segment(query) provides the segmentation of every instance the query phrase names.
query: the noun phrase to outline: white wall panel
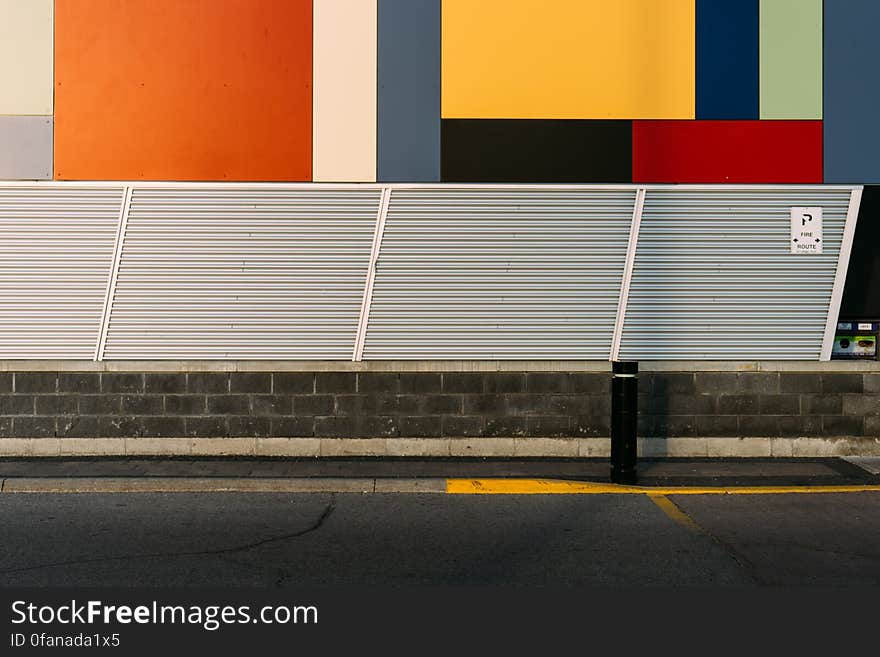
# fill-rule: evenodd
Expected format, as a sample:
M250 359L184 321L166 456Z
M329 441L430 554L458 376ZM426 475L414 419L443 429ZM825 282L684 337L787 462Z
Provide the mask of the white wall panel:
M314 0L314 15L313 180L321 182L370 182L376 180L377 82L377 0Z

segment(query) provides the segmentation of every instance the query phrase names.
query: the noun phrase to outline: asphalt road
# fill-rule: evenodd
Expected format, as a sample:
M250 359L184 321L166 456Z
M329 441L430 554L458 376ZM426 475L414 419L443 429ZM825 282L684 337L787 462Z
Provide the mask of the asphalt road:
M670 499L684 515L674 519L649 497L640 495L561 495L495 496L388 494L11 494L0 496L0 586L244 586L275 587L387 585L685 587L835 586L880 586L880 493L789 495L678 496Z

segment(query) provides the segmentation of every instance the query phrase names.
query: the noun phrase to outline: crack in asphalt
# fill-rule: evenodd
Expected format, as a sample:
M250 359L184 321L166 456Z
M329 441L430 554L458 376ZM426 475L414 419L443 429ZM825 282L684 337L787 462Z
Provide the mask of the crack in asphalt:
M131 555L75 559L71 560L0 570L0 575L11 574L62 566L142 559L176 557L227 555L252 549L273 543L300 537L320 529L336 509L336 496L332 493L330 501L317 520L306 528L298 531L284 534L237 546L212 550L203 550L172 552L162 552Z
M708 538L733 560L737 565L756 585L765 586L770 583L759 575L757 566L741 553L732 546L724 541L705 526L697 521L692 514L688 513L678 502L668 498L673 505L692 522L699 532Z

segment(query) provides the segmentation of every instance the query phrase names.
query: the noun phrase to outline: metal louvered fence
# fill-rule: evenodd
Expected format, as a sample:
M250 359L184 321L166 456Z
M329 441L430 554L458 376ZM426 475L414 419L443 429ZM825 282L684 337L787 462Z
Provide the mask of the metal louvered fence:
M117 183L0 183L0 358L15 359L446 360L684 360L829 359L861 194L860 186L388 185ZM799 207L823 208L822 254L790 253L790 210Z

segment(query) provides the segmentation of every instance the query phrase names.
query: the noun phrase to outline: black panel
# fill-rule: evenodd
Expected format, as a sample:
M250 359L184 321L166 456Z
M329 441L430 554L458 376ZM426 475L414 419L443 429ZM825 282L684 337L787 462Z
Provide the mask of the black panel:
M632 181L632 121L577 120L459 119L444 119L442 123L441 177L444 182L515 183L628 183Z
M844 319L880 319L880 245L880 189L880 185L868 185L864 189L842 301L840 317Z

